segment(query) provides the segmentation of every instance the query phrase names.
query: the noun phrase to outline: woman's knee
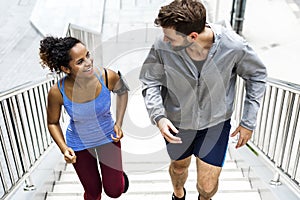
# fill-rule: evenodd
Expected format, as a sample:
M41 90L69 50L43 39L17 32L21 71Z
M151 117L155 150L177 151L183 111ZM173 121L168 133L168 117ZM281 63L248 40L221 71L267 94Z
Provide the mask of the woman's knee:
M104 188L105 194L111 198L117 198L121 196L123 192L124 188L122 187L118 187L116 188Z
M103 183L104 193L105 191L106 195L112 198L117 198L121 196L124 191L126 186L125 185L125 180L123 181L119 180L120 181L116 181L117 180L119 179L114 179L116 180L114 181L107 182Z

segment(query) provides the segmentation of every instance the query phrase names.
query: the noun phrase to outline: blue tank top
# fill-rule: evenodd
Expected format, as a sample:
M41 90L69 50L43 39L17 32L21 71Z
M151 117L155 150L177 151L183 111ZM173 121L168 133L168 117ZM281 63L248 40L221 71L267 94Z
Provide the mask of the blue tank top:
M114 121L113 121L110 109L111 105L111 99L110 92L101 79L97 76L102 86L102 89L100 93L95 99L84 103L80 103L72 102L66 95L64 90L65 76L62 80L62 85L60 85L60 81L58 81L58 87L63 97L63 101L66 111L70 117L70 122L66 131L66 139L67 145L73 149L74 151L78 151L102 145L113 141L111 138L111 134L115 135L114 130Z

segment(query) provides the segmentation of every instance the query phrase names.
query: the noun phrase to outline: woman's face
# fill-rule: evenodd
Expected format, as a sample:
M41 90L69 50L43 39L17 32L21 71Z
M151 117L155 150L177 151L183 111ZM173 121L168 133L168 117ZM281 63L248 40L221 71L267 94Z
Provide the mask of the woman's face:
M74 75L77 77L89 77L94 74L93 64L93 60L89 52L86 48L82 43L77 43L70 51L71 61L69 62L70 70L70 75Z

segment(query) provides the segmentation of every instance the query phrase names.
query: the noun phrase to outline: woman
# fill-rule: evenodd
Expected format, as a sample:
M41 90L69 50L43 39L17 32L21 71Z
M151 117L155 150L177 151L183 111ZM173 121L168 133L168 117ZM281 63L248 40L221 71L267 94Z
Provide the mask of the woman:
M53 86L52 86L48 94L47 117L48 128L52 137L60 149L67 163L72 163L84 189L84 200L101 200L102 186L105 192L109 197L116 198L127 191L129 183L126 174L123 172L120 139L124 136L121 128L128 99L128 88L120 74L108 69L98 69L94 68L92 59L89 52L81 41L73 37L57 38L49 36L40 41L40 53L41 63L43 67L47 67L53 72L59 73L63 72L67 75L60 80ZM66 141L59 123L60 118L62 105L63 105L70 117L70 122L66 131ZM116 118L114 123L110 110L111 103L110 90L116 94L117 101ZM98 163L99 161L101 172L101 177L98 169Z

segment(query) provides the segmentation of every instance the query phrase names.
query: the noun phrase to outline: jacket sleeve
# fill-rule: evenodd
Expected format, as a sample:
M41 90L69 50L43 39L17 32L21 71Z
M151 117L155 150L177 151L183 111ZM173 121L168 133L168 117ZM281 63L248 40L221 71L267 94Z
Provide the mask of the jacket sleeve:
M162 87L164 83L165 78L164 80L165 75L163 63L162 63L158 53L155 49L153 45L147 57L144 62L140 72L139 79L142 83L142 94L144 98L145 105L149 115L150 119L153 124L157 123L155 122L163 116L165 116L165 109L163 105L163 101L161 93L161 87Z
M245 91L246 91L244 104L243 113L240 125L251 130L254 130L256 126L257 115L260 105L261 100L264 95L266 87L267 70L265 66L256 54L253 49L249 46L245 40L243 42L243 51L242 49L243 54L241 60L237 64L237 71L238 75L242 77L245 82Z

